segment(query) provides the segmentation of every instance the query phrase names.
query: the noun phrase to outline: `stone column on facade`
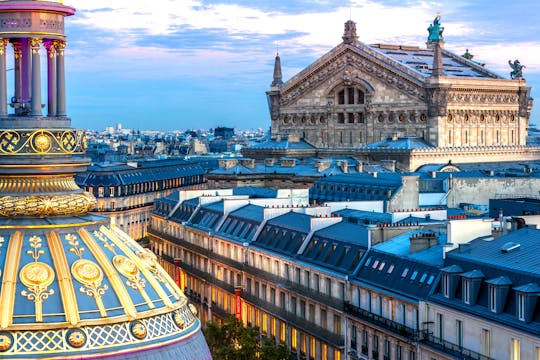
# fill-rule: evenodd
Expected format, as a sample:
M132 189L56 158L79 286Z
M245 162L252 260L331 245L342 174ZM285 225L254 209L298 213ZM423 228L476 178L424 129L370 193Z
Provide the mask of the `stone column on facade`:
M14 89L14 102L22 102L22 49L20 40L12 42L14 54Z
M7 107L7 95L6 66L6 46L8 43L8 39L0 39L0 116L8 116Z
M322 345L320 340L316 339L315 338L316 350L316 360L325 360L322 357Z
M32 38L31 41L32 67L32 75L31 79L32 83L31 88L31 116L42 116L41 107L41 78L40 55L40 48L42 43L42 39L38 38Z
M56 61L57 65L56 70L57 74L57 116L66 116L66 104L65 81L65 71L64 54L66 45L65 41L55 41L56 53Z
M379 335L378 337L379 345L379 351L378 356L379 354L379 360L383 360L384 358L384 351L385 339L383 336Z
M391 338L389 338L390 346L390 360L396 360L397 358L397 343L395 339Z
M48 116L51 117L56 116L57 110L57 85L56 62L56 49L53 41L46 41L45 45L47 52L47 78L48 100Z
M212 286L210 283L208 287L207 302L208 312L207 316L207 321L212 321Z

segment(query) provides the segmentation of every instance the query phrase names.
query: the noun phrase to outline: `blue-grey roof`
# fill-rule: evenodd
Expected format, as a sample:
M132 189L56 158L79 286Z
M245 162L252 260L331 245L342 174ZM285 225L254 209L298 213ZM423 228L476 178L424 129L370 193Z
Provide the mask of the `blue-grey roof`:
M405 297L417 300L426 298L435 282L438 277L438 268L432 265L395 254L381 251L372 247L364 256L363 264L353 277L353 280L368 284L384 291L395 293Z
M353 209L343 209L338 211L334 212L334 214L343 217L344 221L352 223L361 224L367 225L367 224L390 223L392 219L392 215L388 213L382 213L370 211L357 210Z
M242 207L232 212L229 216L232 216L240 218L262 222L264 219L264 208L261 206L250 204Z
M400 138L395 139L390 138L374 143L365 146L364 149L373 150L383 150L387 149L396 150L394 149L405 150L421 149L430 148L435 148L423 140L423 138L414 136L407 136Z
M239 187L233 188L233 195L249 195L250 198L277 198L277 191L276 189L245 186L247 187Z
M79 186L87 186L92 187L101 186L105 187L135 184L147 182L179 178L196 175L204 175L205 171L197 163L183 160L157 160L151 161L140 162L136 168L125 164L96 164L89 166L86 172L77 174L76 181Z
M293 212L290 212L267 221L266 225L253 243L255 245L291 257L295 257L307 235L310 231L310 226L311 216Z
M278 141L277 139L271 139L264 142L258 143L253 143L249 148L260 149L314 149L315 147L308 143L303 140L295 141L290 141L287 139L282 139Z
M389 57L425 77L429 77L433 69L433 61L434 53L433 49L421 48L406 46L370 45L372 49ZM448 77L485 78L503 78L498 75L473 62L468 60L463 57L442 49L442 56L443 74Z
M345 223L338 223L315 232L303 252L297 257L306 262L315 264L332 270L341 272L345 274L349 274L353 272L359 264L361 257L368 250L369 235L367 229L361 226Z
M437 233L438 240L438 244L426 249L412 253L410 251L410 238L414 235L420 234L420 230L413 230L401 234L378 244L374 245L373 248L380 252L384 252L405 258L439 267L443 265L443 247L446 243L446 234L442 233Z
M449 259L470 263L482 264L512 271L529 274L531 276L540 276L540 230L528 228L524 228L490 241L480 239L474 240L467 245L447 253ZM502 246L510 241L520 245L519 249L505 253L501 251Z

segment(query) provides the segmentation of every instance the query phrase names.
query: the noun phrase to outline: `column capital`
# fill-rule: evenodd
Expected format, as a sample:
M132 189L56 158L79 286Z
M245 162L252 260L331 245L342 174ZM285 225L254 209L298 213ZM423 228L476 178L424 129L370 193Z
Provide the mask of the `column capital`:
M39 38L32 38L30 39L30 43L32 50L32 54L40 54L40 49L43 42L43 39Z
M45 40L43 43L47 51L47 55L52 58L55 54L56 52L56 48L55 41L53 40Z
M67 44L66 41L62 40L55 40L54 39L53 44L57 51L57 54L60 56L64 56L64 50Z
M16 60L21 59L22 57L22 45L20 41L11 41L12 44L14 52L14 56Z
M4 38L0 38L0 55L4 55L5 53L5 49L8 43L9 43L9 39Z

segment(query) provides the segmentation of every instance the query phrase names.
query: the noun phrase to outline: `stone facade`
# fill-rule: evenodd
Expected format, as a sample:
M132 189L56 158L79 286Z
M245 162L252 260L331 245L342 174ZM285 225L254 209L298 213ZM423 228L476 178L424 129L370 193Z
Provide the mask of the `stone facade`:
M508 80L486 69L482 65L443 49L444 41L428 43L428 48L399 45L366 45L357 40L354 22L348 21L345 25L344 41L286 82L281 81L281 60L277 56L273 82L267 94L270 109L272 138L296 135L315 147L316 151L347 152L369 159L370 152L363 147L392 137L415 136L420 138L437 153L460 153L460 162L472 162L482 153L491 157L502 148L507 148L513 153L510 160L520 159L522 154L533 152L536 158L539 154L538 149L524 149L532 104L530 89L523 78ZM384 154L383 158L405 157L397 163L400 170L411 170L427 162L425 157L419 161L407 161L414 155L402 150L400 154ZM435 154L429 161L437 161L447 157ZM245 155L258 157L248 149Z

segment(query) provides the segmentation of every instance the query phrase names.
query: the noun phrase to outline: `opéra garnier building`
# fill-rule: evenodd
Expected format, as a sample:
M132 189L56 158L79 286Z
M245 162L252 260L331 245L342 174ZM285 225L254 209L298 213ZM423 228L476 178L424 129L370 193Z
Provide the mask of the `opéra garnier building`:
M368 45L358 41L355 22L351 21L345 23L343 42L287 81L282 82L281 59L277 55L274 70L274 79L267 94L270 109L272 139L266 147L259 145L257 149L246 149L244 155L256 158L287 156L301 157L353 155L365 161L396 160L398 169L413 170L426 163L468 163L495 159L499 161L537 158L540 150L525 146L532 100L518 61L513 61L511 79L504 78L472 60L472 55L467 51L462 57L444 49L443 28L438 15L428 29L427 47L382 44ZM314 150L299 152L277 151L275 144L285 139L308 142Z
M71 120L66 114L65 70L64 65L65 48L64 17L74 15L75 10L59 1L9 0L0 2L0 359L52 359L81 358L154 359L173 358L177 359L210 358L210 353L201 332L195 309L175 283L157 263L155 255L138 244L104 217L88 213L95 205L95 198L78 187L74 180L74 174L84 171L90 161L85 157L86 141L85 132L71 128ZM47 116L42 116L41 73L42 50L46 50L47 82ZM10 106L6 76L6 59L9 55L13 57L14 75Z

